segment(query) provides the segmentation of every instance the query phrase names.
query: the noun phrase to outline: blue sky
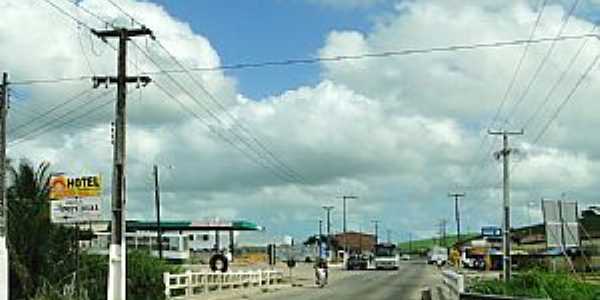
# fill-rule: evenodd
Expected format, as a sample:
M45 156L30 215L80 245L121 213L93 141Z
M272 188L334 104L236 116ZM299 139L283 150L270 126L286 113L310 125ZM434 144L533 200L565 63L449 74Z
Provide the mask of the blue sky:
M184 1L152 0L162 6L177 19L189 23L195 33L207 37L220 56L223 64L312 57L317 55L318 49L322 47L327 34L333 30L354 30L365 32L372 28L375 18L391 7L389 3L385 3L364 7L344 8L318 4L314 2L300 0L284 1L279 0L271 1L236 1L235 6L226 1ZM319 65L296 65L289 67L274 67L255 69L228 71L228 75L235 77L238 81L240 92L245 95L258 100L302 85L318 83L319 79Z

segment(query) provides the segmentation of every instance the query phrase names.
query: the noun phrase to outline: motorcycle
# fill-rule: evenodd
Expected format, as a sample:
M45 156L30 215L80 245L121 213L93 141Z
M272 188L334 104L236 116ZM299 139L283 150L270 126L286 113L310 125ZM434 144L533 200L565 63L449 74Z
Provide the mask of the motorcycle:
M320 267L315 268L316 285L320 287L318 288L323 288L327 283L328 271L326 268Z

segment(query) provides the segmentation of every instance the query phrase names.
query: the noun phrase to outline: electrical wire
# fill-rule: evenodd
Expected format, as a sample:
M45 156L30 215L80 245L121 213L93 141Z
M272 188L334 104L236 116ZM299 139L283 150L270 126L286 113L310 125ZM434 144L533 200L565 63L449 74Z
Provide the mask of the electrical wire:
M496 123L508 99L508 97L515 83L527 55L531 43L526 43L507 87L493 117L487 127L490 128ZM488 149L482 152L484 145L489 141L489 135L485 132L484 132L478 147L477 153L481 153L478 160L479 162L471 168L471 175L477 169L483 174L488 168L491 161L490 159L485 157L492 151L494 145L492 142ZM538 4L539 8L536 18L528 37L527 41L532 41L538 28L548 0L542 0L541 4ZM473 186L477 187L481 184L479 181L482 175L480 175L474 182L478 182Z
M287 66L299 64L312 64L324 62L339 62L349 60L356 60L372 58L380 58L421 54L427 54L441 52L452 52L464 50L471 50L485 48L495 48L528 44L537 44L555 41L565 41L578 40L593 37L598 37L598 34L582 34L574 35L562 36L558 38L541 38L530 40L518 40L502 41L487 43L480 43L468 45L459 45L419 49L410 49L377 53L369 53L357 55L351 55L324 57L304 59L290 59L278 61L269 61L253 63L242 63L230 65L224 65L213 67L193 67L187 69L189 72L231 70L251 68L259 68L275 66ZM51 79L27 79L11 81L10 83L14 85L25 85L51 83L89 79L94 76L75 76L73 77L67 77ZM164 75L174 73L184 73L185 71L177 69L178 70L172 70L152 71L142 72L141 75ZM113 45L106 43L115 50Z
M547 62L554 51L556 46L556 41L552 41L551 44L542 60L531 77L526 87L523 91L521 95L517 100L513 106L510 112L505 119L505 123L507 123L509 118L516 113L519 106L524 100L527 96L531 90L537 79L541 73ZM574 13L579 3L579 0L575 0L569 11L567 15L563 20L559 29L556 35L557 38L560 37L568 25L571 17Z
M34 124L34 120L35 121L39 119L49 118L53 112L70 104L75 101L80 99L93 90L90 88L86 88L69 97L64 101L58 103L53 106L47 110L41 113L35 118L28 121L21 125L16 127L11 133L14 134Z
M250 129L237 118L231 114L231 112L226 108L223 105L213 94L189 72L185 72L195 85L199 87L202 92L233 122L234 126L236 126L254 142L260 149L266 153L268 157L274 161L274 163L283 169L293 177L301 182L306 182L303 176L295 170L290 167L274 154L274 152L269 149L257 138L253 135ZM183 70L185 71L186 67L170 52L168 50L160 41L156 40L157 45L166 52L171 59Z
M61 121L61 118L57 118L52 123L47 126L39 127L42 130L31 131L27 134L9 143L9 146L14 146L22 143L26 141L31 140L45 134L73 123L74 122L82 119L100 111L104 107L112 103L114 103L115 99L110 99L107 101L103 102L98 105L94 106L80 114L70 119L64 120L60 123L54 123L57 121ZM109 95L110 91L104 93L99 97L91 99L98 100L105 97Z
M526 129L532 124L543 108L543 107L547 105L551 98L551 97L560 85L566 78L568 74L581 54L585 48L590 39L585 39L575 54L570 60L566 67L550 89L543 100L533 113L526 120L520 127ZM591 30L591 33L597 29L597 25L594 25Z
M95 97L91 97L80 105L71 107L70 109L40 125L31 130L19 137L18 137L16 141L25 139L30 136L34 135L34 137L40 136L37 133L44 130L46 128L51 127L54 122L60 121L64 118L78 110L81 107L90 104L95 101L108 95L112 91L108 90ZM15 132L10 134L16 134Z
M566 105L572 98L575 93L596 65L597 65L600 58L600 53L597 54L592 62L581 75L576 83L563 100L552 115L544 125L542 129L538 134L533 141L533 144L536 144L543 136L548 129L552 122L555 120Z

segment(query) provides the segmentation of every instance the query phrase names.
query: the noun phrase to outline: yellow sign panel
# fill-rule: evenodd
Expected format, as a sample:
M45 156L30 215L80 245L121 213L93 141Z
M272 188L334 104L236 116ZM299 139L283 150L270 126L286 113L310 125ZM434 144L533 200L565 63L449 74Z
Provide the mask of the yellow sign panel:
M75 177L61 175L59 176L52 176L50 180L50 199L54 199L56 200L68 198L77 198L96 197L100 196L102 192L101 183L101 178L99 175Z

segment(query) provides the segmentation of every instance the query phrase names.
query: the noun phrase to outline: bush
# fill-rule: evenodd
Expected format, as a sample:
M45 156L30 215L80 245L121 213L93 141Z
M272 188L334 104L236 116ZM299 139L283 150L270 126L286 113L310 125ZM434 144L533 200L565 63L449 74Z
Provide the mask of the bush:
M127 256L127 298L133 300L144 300L148 299L157 300L164 299L164 295L163 272L179 272L178 268L170 265L168 263L153 256L148 251L130 251ZM108 256L84 255L81 260L80 279L81 290L88 296L90 300L102 300L106 299L108 272Z
M127 262L127 298L133 300L147 300L164 299L164 292L163 273L168 272L178 272L180 268L167 264L165 261L153 256L148 251L132 251L128 253Z
M507 283L497 280L487 280L477 281L469 290L476 293L526 297L537 298L550 298L554 300L591 300L600 299L600 286L587 283L578 280L568 273L553 273L536 270L533 270L518 274L515 274L511 280Z

